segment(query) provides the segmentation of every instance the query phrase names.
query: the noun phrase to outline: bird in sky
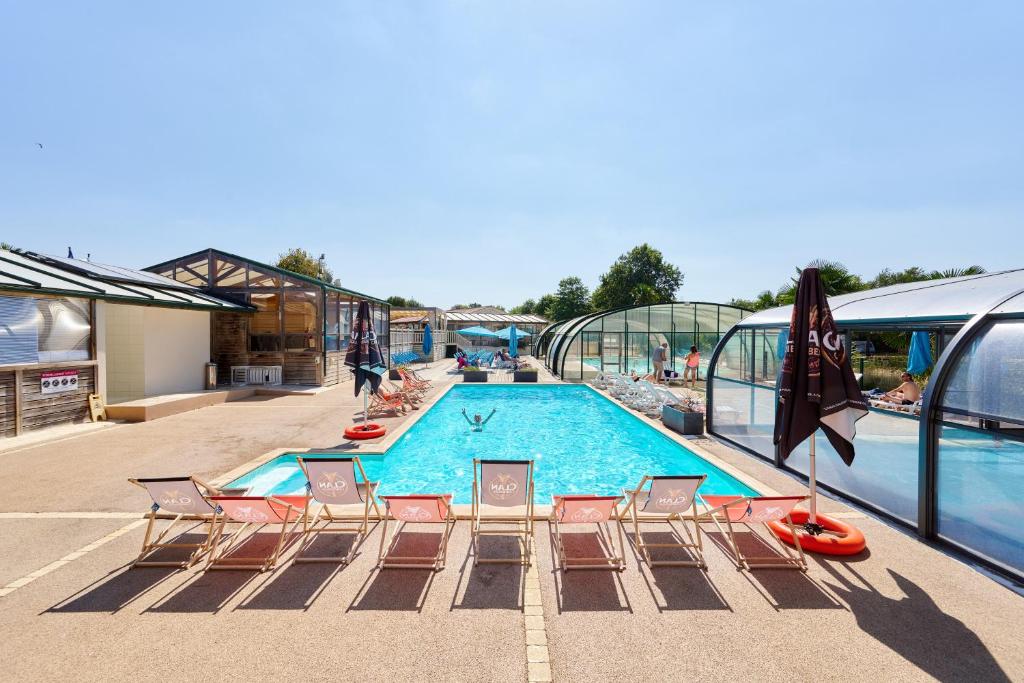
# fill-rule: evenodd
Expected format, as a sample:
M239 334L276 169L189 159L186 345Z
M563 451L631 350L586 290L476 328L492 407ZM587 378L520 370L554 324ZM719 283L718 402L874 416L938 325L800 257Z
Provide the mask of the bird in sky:
M37 146L41 149L43 149L43 144L38 142L37 141Z

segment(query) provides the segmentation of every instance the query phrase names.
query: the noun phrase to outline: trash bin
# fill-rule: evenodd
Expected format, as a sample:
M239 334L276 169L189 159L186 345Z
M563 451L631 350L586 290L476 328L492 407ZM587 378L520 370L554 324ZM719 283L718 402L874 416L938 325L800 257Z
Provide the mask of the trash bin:
M217 363L209 362L205 364L205 372L204 376L205 378L204 385L206 390L216 389L217 385Z

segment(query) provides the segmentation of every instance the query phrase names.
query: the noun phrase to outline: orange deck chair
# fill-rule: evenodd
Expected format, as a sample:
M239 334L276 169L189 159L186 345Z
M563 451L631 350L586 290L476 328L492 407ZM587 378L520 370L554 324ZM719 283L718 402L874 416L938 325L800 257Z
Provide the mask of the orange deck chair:
M782 542L769 525L769 522L785 522L789 527L793 537L797 536L790 514L798 504L807 500L809 496L756 497L720 495L702 495L702 499L709 509L702 518L711 520L728 540L738 568L750 570L757 568L785 568L807 571L806 559L801 546L797 543L796 552L788 545ZM764 541L764 536L754 531L753 524L761 524L768 530L768 534L775 542L768 547L778 547L782 553L756 556L742 553L736 541L734 525L744 525L751 534Z
M618 504L623 501L623 496L573 495L554 495L552 499L552 509L549 521L549 527L553 532L559 568L564 572L574 568L595 569L612 569L622 571L625 567L624 548L620 515L618 509ZM598 531L598 536L603 547L608 551L606 555L590 557L567 557L561 534L562 525L596 524ZM617 530L619 550L617 554L608 524L614 524Z

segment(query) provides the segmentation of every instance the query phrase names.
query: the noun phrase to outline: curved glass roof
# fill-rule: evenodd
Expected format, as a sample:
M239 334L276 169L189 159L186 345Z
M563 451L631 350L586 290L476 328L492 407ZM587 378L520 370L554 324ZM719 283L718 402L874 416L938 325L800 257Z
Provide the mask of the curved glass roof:
M828 298L834 318L839 325L925 321L942 322L964 322L979 313L988 311L1003 296L1010 296L1024 289L1024 268L987 274L900 284ZM792 306L784 306L757 312L742 320L741 327L789 325ZM1022 303L1018 302L1015 307L1020 308Z

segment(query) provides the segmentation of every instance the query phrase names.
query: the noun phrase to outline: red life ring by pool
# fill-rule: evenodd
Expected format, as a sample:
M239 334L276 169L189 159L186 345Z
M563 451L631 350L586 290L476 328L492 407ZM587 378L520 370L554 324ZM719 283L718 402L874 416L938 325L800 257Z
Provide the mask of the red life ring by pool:
M366 424L354 425L344 430L344 436L349 439L358 440L362 440L378 438L384 436L386 432L386 427L376 423L368 423Z
M817 521L825 530L844 535L823 534L816 536L798 532L800 546L806 551L830 555L844 556L857 554L866 548L866 541L862 532L852 525L820 514L815 515ZM788 526L782 520L768 523L774 533L787 544L795 546L795 542ZM803 510L795 510L790 514L794 525L798 528L808 520L810 512Z

